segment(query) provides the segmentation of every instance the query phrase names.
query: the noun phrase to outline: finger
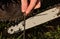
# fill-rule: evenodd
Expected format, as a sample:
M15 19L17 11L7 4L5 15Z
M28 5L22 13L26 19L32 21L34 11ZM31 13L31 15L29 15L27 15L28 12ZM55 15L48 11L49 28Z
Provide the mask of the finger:
M21 8L22 12L25 12L27 8L28 5L27 0L21 0Z
M35 7L34 9L40 8L41 6L41 2L39 1Z
M37 0L30 0L30 3L26 11L26 15L30 13L29 12L33 9L36 4Z

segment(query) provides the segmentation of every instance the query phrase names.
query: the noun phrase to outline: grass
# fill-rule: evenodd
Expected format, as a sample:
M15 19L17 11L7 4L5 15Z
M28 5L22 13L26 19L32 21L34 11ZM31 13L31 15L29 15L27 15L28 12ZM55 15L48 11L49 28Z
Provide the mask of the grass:
M39 25L36 27L32 28L28 30L26 30L26 39L60 39L60 23L57 23L60 21L58 19L60 18L57 19L46 23L45 23L41 25ZM3 37L2 35L2 31L0 34L0 39L23 39L23 32L22 34L18 34L8 37ZM2 25L4 25L3 23ZM17 35L17 36L16 37L16 35Z
M47 22L43 24L39 25L36 27L34 27L30 29L26 30L26 39L60 39L60 18L57 18L57 19ZM2 35L2 32L0 32L0 39L23 39L23 33L20 33L9 36L5 37L7 36ZM0 31L1 29L5 30L3 28L8 25L9 27L10 23L1 23L0 21ZM39 11L38 10L38 12L39 12ZM4 31L4 33L5 33L5 32Z
M28 30L26 30L26 39L60 39L60 19L58 17L58 19L51 21L45 23L41 25L39 25L36 27L32 28ZM0 33L0 39L23 39L23 33L20 34L20 33L12 35L7 37L2 34L2 33L1 31ZM1 23L0 21L0 31L2 30L1 29L5 30L3 28L8 25L11 25L8 23ZM50 0L48 3L44 3L44 5L42 6L45 6L40 9L44 8L43 9L46 7L48 6L46 6L47 4L50 5L49 2L50 4ZM40 12L40 10L37 11ZM53 5L52 2L51 4ZM4 31L4 33L5 33L5 32ZM6 35L7 35L7 34L6 33Z

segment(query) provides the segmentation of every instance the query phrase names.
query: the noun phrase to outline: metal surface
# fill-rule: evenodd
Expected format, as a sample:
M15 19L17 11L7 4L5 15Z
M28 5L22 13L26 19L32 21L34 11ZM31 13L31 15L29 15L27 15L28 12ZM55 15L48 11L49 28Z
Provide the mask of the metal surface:
M25 29L28 29L36 26L44 23L54 19L60 17L60 15L56 15L59 13L60 13L60 8L55 7L51 9L50 9L38 14L35 16L34 17L30 17L30 18L26 20L26 24ZM22 25L23 21L21 22L16 26L18 27L13 27L14 32L12 33L10 31L10 29L12 28L11 26L8 30L8 34L9 33L12 34L16 32L20 29L22 32L24 30L24 26ZM38 17L38 15L39 15L39 16Z

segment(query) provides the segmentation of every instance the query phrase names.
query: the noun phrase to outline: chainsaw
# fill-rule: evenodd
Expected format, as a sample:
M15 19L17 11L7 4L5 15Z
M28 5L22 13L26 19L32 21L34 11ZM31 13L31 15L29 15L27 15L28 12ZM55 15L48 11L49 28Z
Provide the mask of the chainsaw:
M21 2L18 0L19 1L15 0L7 0L6 2L1 0L0 3L0 23L5 23L7 25L4 25L4 27L0 29L0 31L6 34L10 34L11 35L16 33L21 32L28 29L32 28L36 26L44 23L50 21L59 17L60 17L60 0L48 0L50 1L46 0L41 0L42 5L41 8L34 10L31 11L33 12L29 12L31 13L27 16L26 16L22 13L20 7L21 9ZM2 26L1 25L1 27L2 27Z

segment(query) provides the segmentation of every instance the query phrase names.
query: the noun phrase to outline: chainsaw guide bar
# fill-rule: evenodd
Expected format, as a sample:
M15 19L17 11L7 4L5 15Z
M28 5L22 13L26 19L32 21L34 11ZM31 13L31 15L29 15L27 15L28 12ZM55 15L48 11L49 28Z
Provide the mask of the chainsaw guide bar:
M16 0L12 2L11 3L9 2L5 5L5 4L0 2L0 22L2 22L3 23L4 22L4 23L11 24L11 25L7 25L7 27L5 26L3 30L3 32L7 34L8 33L8 34L14 34L14 33L17 33L20 32L24 30L24 26L22 25L23 24L24 18L23 18L23 13L22 13L20 8L21 8L21 2L20 1L16 1ZM29 29L36 26L52 20L57 18L60 17L60 3L59 3L59 0L57 0L57 2L50 5L49 5L50 3L49 2L48 3L46 3L47 1L42 1L42 7L39 10L40 12L36 13L35 10L32 11L31 14L30 14L26 17L26 26L25 29L27 30L27 29ZM45 4L47 4L45 5ZM1 5L3 5L1 6ZM49 1L50 1L50 0ZM52 2L52 1L51 1ZM37 9L38 10L38 9ZM32 16L31 16L32 15ZM2 30L2 29L1 30Z
M37 16L31 17L30 18L26 20L26 28L25 29L28 29L36 26L43 23L47 22L56 18L60 17L60 15L56 15L59 13L60 13L60 8L55 7L53 8L48 10L36 15ZM8 30L8 33L12 34L17 31L19 31L19 28L21 32L22 30L23 32L24 28L23 24L22 26L23 21L21 22L17 25L14 26L16 27L11 26ZM11 32L11 30L12 29L15 31ZM38 16L39 15L41 16Z

